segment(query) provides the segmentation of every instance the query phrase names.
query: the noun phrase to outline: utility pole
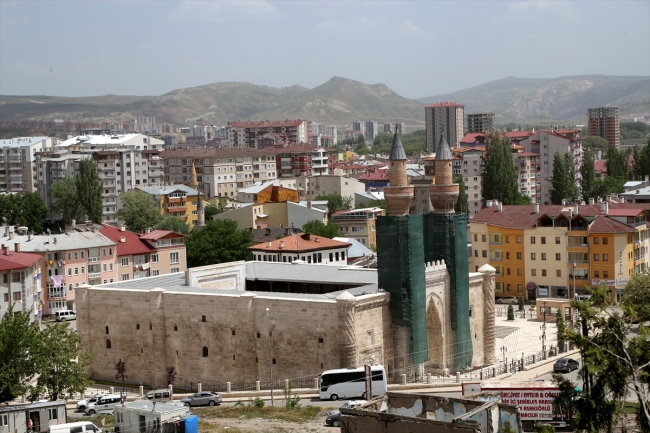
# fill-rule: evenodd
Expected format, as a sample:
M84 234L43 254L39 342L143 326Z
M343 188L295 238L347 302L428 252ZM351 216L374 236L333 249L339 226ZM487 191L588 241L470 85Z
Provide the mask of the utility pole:
M541 337L542 343L542 350L544 355L544 359L546 359L546 348L545 344L546 338L546 309L547 311L546 305L546 301L544 301L543 304L543 320L544 320L543 324L541 328L543 332Z
M575 298L576 292L576 263L573 263L573 295ZM571 299L571 296L569 296L569 299Z
M269 308L266 308L267 318L267 326L268 348L269 357L270 373L270 381L271 403L273 407L274 405L273 386L273 378L272 369L273 361L271 357L271 335L270 331L269 312Z

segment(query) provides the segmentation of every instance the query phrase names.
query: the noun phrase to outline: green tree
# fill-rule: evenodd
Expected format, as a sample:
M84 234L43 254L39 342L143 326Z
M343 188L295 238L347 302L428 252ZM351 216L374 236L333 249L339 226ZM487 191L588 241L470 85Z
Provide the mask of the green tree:
M599 197L603 198L611 194L618 194L624 191L625 178L617 178L606 176L602 179L598 179L594 181L593 192L594 197Z
M553 161L553 172L551 180L550 199L552 204L561 204L563 199L566 199L568 203L574 203L577 199L579 192L578 188L575 183L575 167L572 159L572 155L568 152L562 154L556 151Z
M483 198L486 200L498 200L506 205L516 204L520 196L518 182L512 153L510 140L505 134L497 132L491 132L488 136L486 141L484 161L485 161L485 168L483 176Z
M567 333L569 340L574 342L582 353L584 389L582 397L575 401L575 428L588 431L613 431L615 417L630 392L637 398L639 405L637 416L639 427L646 430L650 429L650 328L642 324L650 318L650 311L648 291L650 284L650 274L647 272L630 278L624 290L626 295L619 307L611 304L611 292L608 287L600 286L591 291L592 297L586 302L572 301L572 306L577 309L582 319L582 332L577 332L567 326ZM633 329L633 322L640 321L637 329Z
M7 311L0 321L0 403L8 402L26 394L29 389L29 383L35 378L39 371L32 355L37 352L42 345L41 338L41 333L37 323L30 323L30 312L20 312L14 313L14 304L10 304Z
M626 179L628 174L628 155L627 151L623 149L619 150L612 146L607 149L606 157L605 155L606 162L607 176L619 179Z
M87 218L93 222L98 223L102 222L102 185L97 173L97 163L91 158L83 158L79 164L79 172L75 178L78 200L81 207Z
M22 195L18 195L14 196L14 211L13 224L16 224L27 227L36 233L42 233L44 229L43 224L47 217L48 211L42 198L36 192L27 192Z
M462 175L455 175L453 182L459 184L459 194L458 199L455 206L455 213L468 213L468 195L465 190L464 180Z
M580 187L582 199L588 204L590 198L595 198L595 195L593 194L595 178L595 163L594 154L588 150L584 150L583 159L581 169L581 174Z
M566 333L566 326L561 309L558 309L556 318L557 340L557 346L560 353L562 353L565 351Z
M388 210L387 201L384 199L381 199L377 200L371 200L365 203L356 205L356 208L359 209L374 207L379 207L387 211Z
M39 374L36 384L30 391L30 400L35 401L40 395L45 394L49 395L51 400L57 400L61 396L85 391L89 384L86 368L95 355L81 347L81 337L70 328L68 322L53 323L47 322L41 333L41 344L34 353L34 358Z
M645 179L645 176L650 176L650 138L648 144L644 146L640 149L636 145L633 149L633 157L634 163L632 171L632 179L641 181Z
M507 313L507 320L509 321L513 321L515 320L514 315L514 309L512 304L511 302L508 306Z
M65 224L69 224L73 219L80 220L82 215L82 208L78 196L76 178L70 177L59 181L52 185L49 190L50 197L52 198L51 211L60 215Z
M253 244L253 237L251 231L246 229L239 229L235 221L228 219L207 221L205 227L194 229L186 239L186 246L188 267L193 267L242 260L252 260L252 254L247 248Z
M518 296L518 311L524 311L524 297L522 296Z
M340 210L350 210L354 201L353 197L349 196L344 197L337 194L332 194L328 195L320 195L313 199L317 201L322 200L328 201L328 211L330 216L336 212Z
M146 228L156 226L162 218L160 211L151 195L141 190L135 189L120 194L120 199L122 203L122 207L116 214L117 218L123 221L129 230L138 233L144 231Z
M206 204L204 207L204 218L206 222L212 220L214 216L222 212L221 211L217 206Z
M182 219L178 217L172 216L165 216L155 226L157 229L175 231L173 232L181 233L186 235L190 233L190 228L188 224Z
M588 136L583 139L583 147L590 149L598 149L606 151L609 146L609 142L605 139L599 136Z
M330 220L326 225L322 221L316 220L311 220L304 224L302 228L304 232L313 234L319 236L325 237L330 239L334 237L340 236L340 226L336 223Z
M126 368L126 363L120 358L118 362L116 363L115 368L116 372L115 379L120 381L122 385L121 398L126 400L126 393L124 387L124 381L129 378L126 373L127 369Z

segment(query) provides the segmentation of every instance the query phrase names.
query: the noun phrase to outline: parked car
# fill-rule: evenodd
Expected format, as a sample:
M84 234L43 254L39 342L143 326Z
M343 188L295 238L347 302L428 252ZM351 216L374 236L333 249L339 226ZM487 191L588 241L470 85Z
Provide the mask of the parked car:
M76 312L71 310L61 310L54 313L54 320L59 322L64 321L68 321L75 320L76 318Z
M159 390L154 390L147 393L143 398L144 399L156 402L169 402L173 399L168 389L157 389Z
M221 404L222 400L220 394L209 391L204 391L182 399L181 402L187 406L194 407L192 406L208 405L213 406Z
M497 304L515 304L518 302L518 298L514 296L506 296L508 297L503 297L497 298L496 303Z
M327 425L338 427L340 426L340 410L337 409L329 413L329 414L325 421ZM353 408L361 404L366 403L366 400L352 400L339 407L342 408Z
M86 421L82 421L80 422L76 422L49 426L47 432L50 433L83 433L87 432L98 433L102 433L102 430L96 426L92 422Z
M553 368L553 372L570 372L579 368L579 362L570 358L560 358L554 363Z
M88 404L84 412L89 415L94 415L100 412L111 409L121 404L121 396L118 394L111 394L102 397L95 403Z
M108 395L107 393L100 393L95 395L88 399L80 400L77 404L76 406L77 410L84 410L88 404L92 404L96 403L97 400L102 397Z

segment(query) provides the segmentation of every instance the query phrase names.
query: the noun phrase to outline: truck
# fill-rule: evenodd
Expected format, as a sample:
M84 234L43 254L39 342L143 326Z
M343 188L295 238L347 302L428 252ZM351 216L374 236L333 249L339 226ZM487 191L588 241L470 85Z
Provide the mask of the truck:
M541 381L513 382L492 381L487 382L466 382L462 384L462 394L478 400L488 400L499 399L503 403L516 406L519 410L523 431L534 431L535 422L539 422L552 425L557 428L568 427L570 423L570 414L554 411L553 400L560 392L559 387L553 384Z

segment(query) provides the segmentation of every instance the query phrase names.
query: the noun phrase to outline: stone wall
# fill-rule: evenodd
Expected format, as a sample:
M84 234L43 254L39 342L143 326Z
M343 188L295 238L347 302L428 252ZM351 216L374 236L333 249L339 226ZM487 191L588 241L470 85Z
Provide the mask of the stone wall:
M481 366L485 364L484 359L484 333L485 307L488 301L484 299L483 292L483 286L484 278L482 273L469 273L469 303L471 312L470 321L470 330L472 341L472 348L473 352L472 363L473 367Z
M355 328L357 347L357 366L370 365L383 365L389 370L394 367L393 354L392 320L389 306L390 294L386 292L358 297L355 307Z

